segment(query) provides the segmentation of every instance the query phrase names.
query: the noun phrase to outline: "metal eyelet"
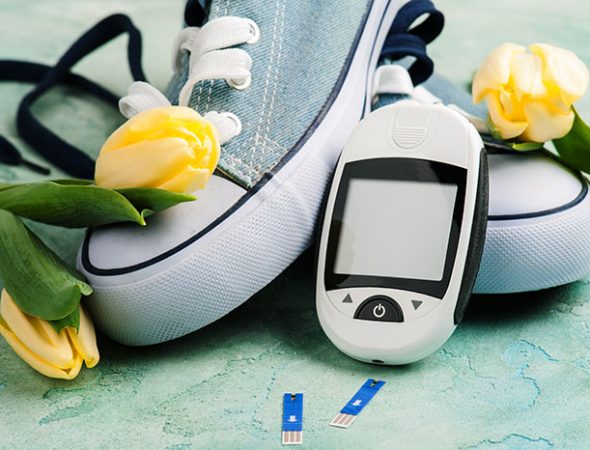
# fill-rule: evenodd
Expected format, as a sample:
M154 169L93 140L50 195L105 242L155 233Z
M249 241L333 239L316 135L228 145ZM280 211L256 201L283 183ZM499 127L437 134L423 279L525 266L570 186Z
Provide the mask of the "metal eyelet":
M235 126L235 131L236 129L235 135L239 135L241 133L242 129L242 123L238 116L230 112L221 112L219 114L229 119L234 122Z
M253 20L249 19L245 19L250 26L252 37L248 40L245 42L248 44L254 44L258 42L260 38L260 30L257 24Z
M251 76L248 76L246 79L240 82L235 80L231 80L231 79L226 80L227 84L234 89L239 90L243 90L247 88L251 85Z

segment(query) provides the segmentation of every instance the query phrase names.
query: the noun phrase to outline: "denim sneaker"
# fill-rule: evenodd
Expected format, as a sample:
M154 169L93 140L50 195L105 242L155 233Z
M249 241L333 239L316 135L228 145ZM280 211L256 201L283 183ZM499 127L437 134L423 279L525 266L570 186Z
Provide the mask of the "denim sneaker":
M251 297L287 268L310 244L325 189L344 143L355 125L370 106L368 98L379 53L400 5L397 0L323 0L319 2L295 2L284 0L212 0L204 27L182 30L174 60L176 72L166 93L170 102L186 104L203 114L217 110L234 119L235 126L223 146L218 170L196 202L180 205L151 218L146 229L123 225L90 230L80 252L79 267L95 289L94 298L87 303L99 328L117 341L131 345L150 345L186 335L219 319Z

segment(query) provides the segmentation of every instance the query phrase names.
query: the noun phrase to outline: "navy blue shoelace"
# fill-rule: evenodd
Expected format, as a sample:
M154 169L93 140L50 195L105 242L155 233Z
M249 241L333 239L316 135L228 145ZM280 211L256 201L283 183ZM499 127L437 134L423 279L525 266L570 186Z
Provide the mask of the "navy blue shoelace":
M11 81L20 81L37 83L33 89L22 99L18 109L16 123L21 138L47 160L74 177L93 179L95 161L85 153L59 137L43 125L33 114L31 110L34 103L51 88L59 84L75 87L116 107L118 103L118 96L96 83L81 76L71 73L71 68L84 57L106 43L124 33L129 34L128 59L132 75L135 80L145 80L141 62L141 34L128 17L121 14L116 14L103 19L85 33L73 44L53 67L30 62L7 60L0 61L0 80ZM0 159L6 163L18 164L24 161L20 153L10 142L3 138L0 142ZM46 173L47 169L35 171Z
M415 86L427 80L432 74L434 70L434 63L427 53L426 46L440 34L444 26L444 15L435 6L431 0L412 0L400 8L393 22L381 52L381 59L386 58L393 62L409 57L415 58L408 71ZM426 16L424 21L412 28L412 24L422 16Z

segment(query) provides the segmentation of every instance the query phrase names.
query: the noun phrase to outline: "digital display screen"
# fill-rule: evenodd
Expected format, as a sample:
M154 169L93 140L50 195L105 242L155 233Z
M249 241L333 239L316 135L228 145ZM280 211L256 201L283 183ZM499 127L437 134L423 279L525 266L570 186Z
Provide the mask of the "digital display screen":
M344 208L334 267L334 272L338 274L374 276L438 281L442 280L458 187L456 184L444 184L432 182L359 178L351 178Z

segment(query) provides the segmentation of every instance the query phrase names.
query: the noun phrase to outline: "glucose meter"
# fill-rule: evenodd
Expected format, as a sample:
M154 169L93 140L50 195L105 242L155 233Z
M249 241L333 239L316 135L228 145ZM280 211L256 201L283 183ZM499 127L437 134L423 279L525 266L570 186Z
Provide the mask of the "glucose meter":
M488 183L486 157L480 136L471 124L457 113L441 105L425 105L412 101L402 101L372 112L355 127L336 167L320 231L316 289L316 305L321 326L332 342L343 352L362 361L385 364L405 364L421 359L439 348L451 335L462 318L477 274L486 232Z

